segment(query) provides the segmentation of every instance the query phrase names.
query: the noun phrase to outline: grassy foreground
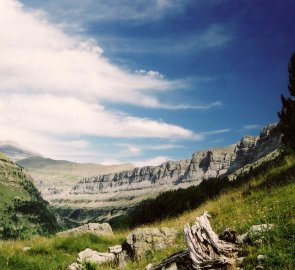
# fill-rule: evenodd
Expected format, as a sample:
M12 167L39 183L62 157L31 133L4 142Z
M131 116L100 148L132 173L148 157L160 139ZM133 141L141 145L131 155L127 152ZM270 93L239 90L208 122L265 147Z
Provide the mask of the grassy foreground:
M271 223L275 224L275 230L264 234L262 238L252 244L243 247L243 253L246 258L244 269L253 269L257 264L256 259L258 254L267 255L265 263L266 269L295 269L295 166L295 157L287 156L280 159L272 166L253 174L253 177L246 177L244 183L238 186L230 188L212 200L205 202L194 210L184 213L177 217L146 225L150 227L175 227L181 232L185 224L193 222L196 217L206 210L210 212L212 216L211 220L213 227L217 232L221 232L226 226L241 233L249 229L252 224ZM0 269L15 270L19 269L26 270L65 269L70 263L74 262L79 252L88 247L104 252L108 246L121 243L130 231L126 230L117 233L111 237L99 237L91 235L84 235L73 237L54 236L49 238L38 237L27 240L4 241L0 242ZM150 262L155 263L174 252L187 248L181 233L176 244L172 247L164 251L151 251L139 262L130 263L123 269L143 269ZM112 266L104 266L96 269L112 269ZM24 252L24 246L31 246L31 250Z

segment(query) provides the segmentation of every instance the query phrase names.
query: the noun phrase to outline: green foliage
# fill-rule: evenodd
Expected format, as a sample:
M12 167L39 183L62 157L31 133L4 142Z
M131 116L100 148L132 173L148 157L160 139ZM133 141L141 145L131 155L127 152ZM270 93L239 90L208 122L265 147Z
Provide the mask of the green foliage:
M289 64L289 83L288 88L291 96L287 100L282 94L281 98L282 102L282 109L280 113L278 114L280 119L280 129L283 135L282 139L284 144L289 147L294 151L295 149L295 52L294 52L291 57Z

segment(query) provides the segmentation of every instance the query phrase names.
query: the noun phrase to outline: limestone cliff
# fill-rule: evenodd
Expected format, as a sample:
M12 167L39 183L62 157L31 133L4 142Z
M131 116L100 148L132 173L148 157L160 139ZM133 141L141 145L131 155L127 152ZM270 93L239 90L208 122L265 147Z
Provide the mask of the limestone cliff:
M244 136L241 141L236 144L231 145L225 148L208 150L195 152L190 160L172 161L164 163L159 166L150 166L114 173L87 178L83 178L71 191L72 194L93 194L112 193L120 191L127 191L138 190L161 187L173 187L187 183L191 185L197 185L203 180L212 177L224 176L230 174L246 165L255 161L278 148L280 144L280 136L276 124L271 124L262 129L259 136Z

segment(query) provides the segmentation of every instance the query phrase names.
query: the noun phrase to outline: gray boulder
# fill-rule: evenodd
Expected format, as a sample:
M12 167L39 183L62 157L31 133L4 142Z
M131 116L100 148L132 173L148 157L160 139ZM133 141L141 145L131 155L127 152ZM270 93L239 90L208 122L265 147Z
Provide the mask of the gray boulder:
M137 259L143 256L147 251L154 250L160 250L172 245L176 238L177 234L177 230L169 228L140 228L135 230L130 234L126 237L126 243L129 249L132 254L130 255L136 259Z
M72 264L68 266L67 270L82 270L82 265L75 262L76 263L72 263Z
M95 263L99 265L100 264L106 263L109 262L113 262L116 258L114 254L112 253L101 253L96 251L89 248L86 249L78 254L77 262L78 264L82 264L83 261L87 261Z
M111 253L118 254L122 252L122 246L120 245L116 245L108 248L109 253Z
M274 224L260 224L258 225L252 225L249 230L249 231L245 233L242 235L238 236L238 238L241 243L245 243L245 242L253 240L254 238L259 236L264 233L274 229Z

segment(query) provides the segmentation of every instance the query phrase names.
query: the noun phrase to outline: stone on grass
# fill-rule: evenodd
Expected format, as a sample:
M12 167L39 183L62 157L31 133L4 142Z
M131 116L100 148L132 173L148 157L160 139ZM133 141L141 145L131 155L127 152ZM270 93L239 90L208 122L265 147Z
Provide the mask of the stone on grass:
M113 262L115 259L115 255L112 253L101 253L96 251L89 248L86 249L78 254L77 262L81 264L82 264L83 261L87 261L92 262L98 264L106 263L109 262Z
M264 260L265 262L266 256L265 255L261 255L261 254L257 256L258 265L259 264L263 264Z
M126 242L130 249L133 257L137 259L143 256L151 250L159 250L167 248L169 246L173 245L177 235L177 230L169 228L140 228L135 230L126 237Z
M82 270L82 268L81 264L76 263L72 263L72 264L68 266L67 270Z
M111 253L118 254L122 252L122 246L120 245L116 245L108 248L109 253Z
M150 263L144 268L147 270L149 270L153 268L153 264L151 263Z

